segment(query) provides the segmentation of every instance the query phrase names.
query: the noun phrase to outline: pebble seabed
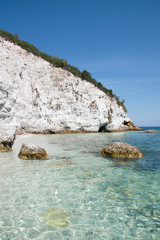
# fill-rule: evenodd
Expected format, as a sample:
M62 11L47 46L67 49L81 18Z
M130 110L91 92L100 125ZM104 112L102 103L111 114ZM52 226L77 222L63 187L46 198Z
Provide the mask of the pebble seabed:
M160 151L158 147L160 143L160 139L159 134L155 135L142 132L124 132L120 133L102 133L55 135L32 135L22 136L15 141L12 152L4 153L0 153L0 213L0 239L7 240L27 240L31 239L44 240L68 240L94 240L143 239L147 240L154 239L160 239ZM101 148L115 141L122 141L139 147L144 156L142 159L134 161L120 161L102 157L98 153ZM17 156L22 143L30 143L39 145L46 149L51 158L48 160L21 160Z

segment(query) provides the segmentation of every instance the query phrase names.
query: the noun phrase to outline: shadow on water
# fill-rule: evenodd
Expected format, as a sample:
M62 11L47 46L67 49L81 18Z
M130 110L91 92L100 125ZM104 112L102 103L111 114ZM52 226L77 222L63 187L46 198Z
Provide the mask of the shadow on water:
M95 157L100 158L106 159L107 162L108 160L111 164L111 167L128 167L138 171L145 170L153 171L158 170L160 170L160 151L157 151L155 154L154 161L153 158L152 153L148 151L144 151L146 152L143 152L143 158L141 159L121 159L109 157L105 157L101 156L96 152L90 152L90 154L94 154Z
M151 158L147 157L144 157L144 158L136 160L123 160L111 159L109 160L113 162L112 163L111 166L116 167L128 167L138 171L145 170L151 171L160 170L160 159L156 159L154 162Z

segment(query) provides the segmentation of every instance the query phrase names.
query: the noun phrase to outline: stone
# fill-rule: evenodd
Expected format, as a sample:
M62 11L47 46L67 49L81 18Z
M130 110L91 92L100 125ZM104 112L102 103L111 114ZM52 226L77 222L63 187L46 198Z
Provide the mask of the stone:
M0 145L0 152L8 152L12 151L12 149L13 141L11 142L1 142Z
M145 131L145 133L160 133L160 131L156 130L149 130Z
M22 146L18 155L19 158L24 159L31 159L35 160L42 159L48 159L49 157L46 151L42 148L38 146L30 144L22 144Z
M109 132L114 132L129 131L141 131L145 130L138 127L138 126L134 124L130 118L126 117L119 128L117 130L114 126L114 122L112 123L107 124L107 126L106 126L104 131Z
M99 153L99 154L103 156L116 158L131 159L138 159L143 157L143 156L138 147L136 147L126 143L116 142L113 143L103 148Z

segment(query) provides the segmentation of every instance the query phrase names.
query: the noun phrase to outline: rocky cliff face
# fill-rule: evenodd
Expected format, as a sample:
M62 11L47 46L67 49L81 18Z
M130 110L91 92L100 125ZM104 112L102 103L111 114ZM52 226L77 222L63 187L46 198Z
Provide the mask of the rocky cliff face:
M123 130L125 122L129 121L124 111L121 106L118 106L116 100L108 96L90 83L83 80L62 69L53 67L50 63L30 53L16 45L0 37L0 142L4 145L8 142L12 143L14 139L16 128L17 131L36 132L68 132L72 131L76 132L85 131L109 131L121 129ZM128 129L127 124L125 124L126 131Z

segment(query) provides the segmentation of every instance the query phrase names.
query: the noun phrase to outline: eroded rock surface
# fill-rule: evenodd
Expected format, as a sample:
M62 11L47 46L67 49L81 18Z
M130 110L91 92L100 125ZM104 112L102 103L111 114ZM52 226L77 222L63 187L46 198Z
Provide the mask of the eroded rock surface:
M103 148L99 153L103 156L116 158L131 159L138 159L144 157L138 148L139 147L136 147L126 143L116 142L115 142Z
M16 123L14 107L15 103L14 88L14 83L13 79L11 80L9 84L7 84L7 79L8 75L6 72L2 72L1 74L0 72L0 152L5 152L10 151L12 150L12 146L15 138L16 130ZM1 69L0 71L1 73Z
M23 159L34 159L32 160L41 159L48 159L49 157L46 151L42 148L38 146L30 144L23 144L18 155L18 157L22 158Z
M122 123L117 130L114 126L114 122L109 124L108 123L105 129L106 132L113 132L128 131L141 131L145 130L138 127L138 126L134 124L130 118L126 117Z

